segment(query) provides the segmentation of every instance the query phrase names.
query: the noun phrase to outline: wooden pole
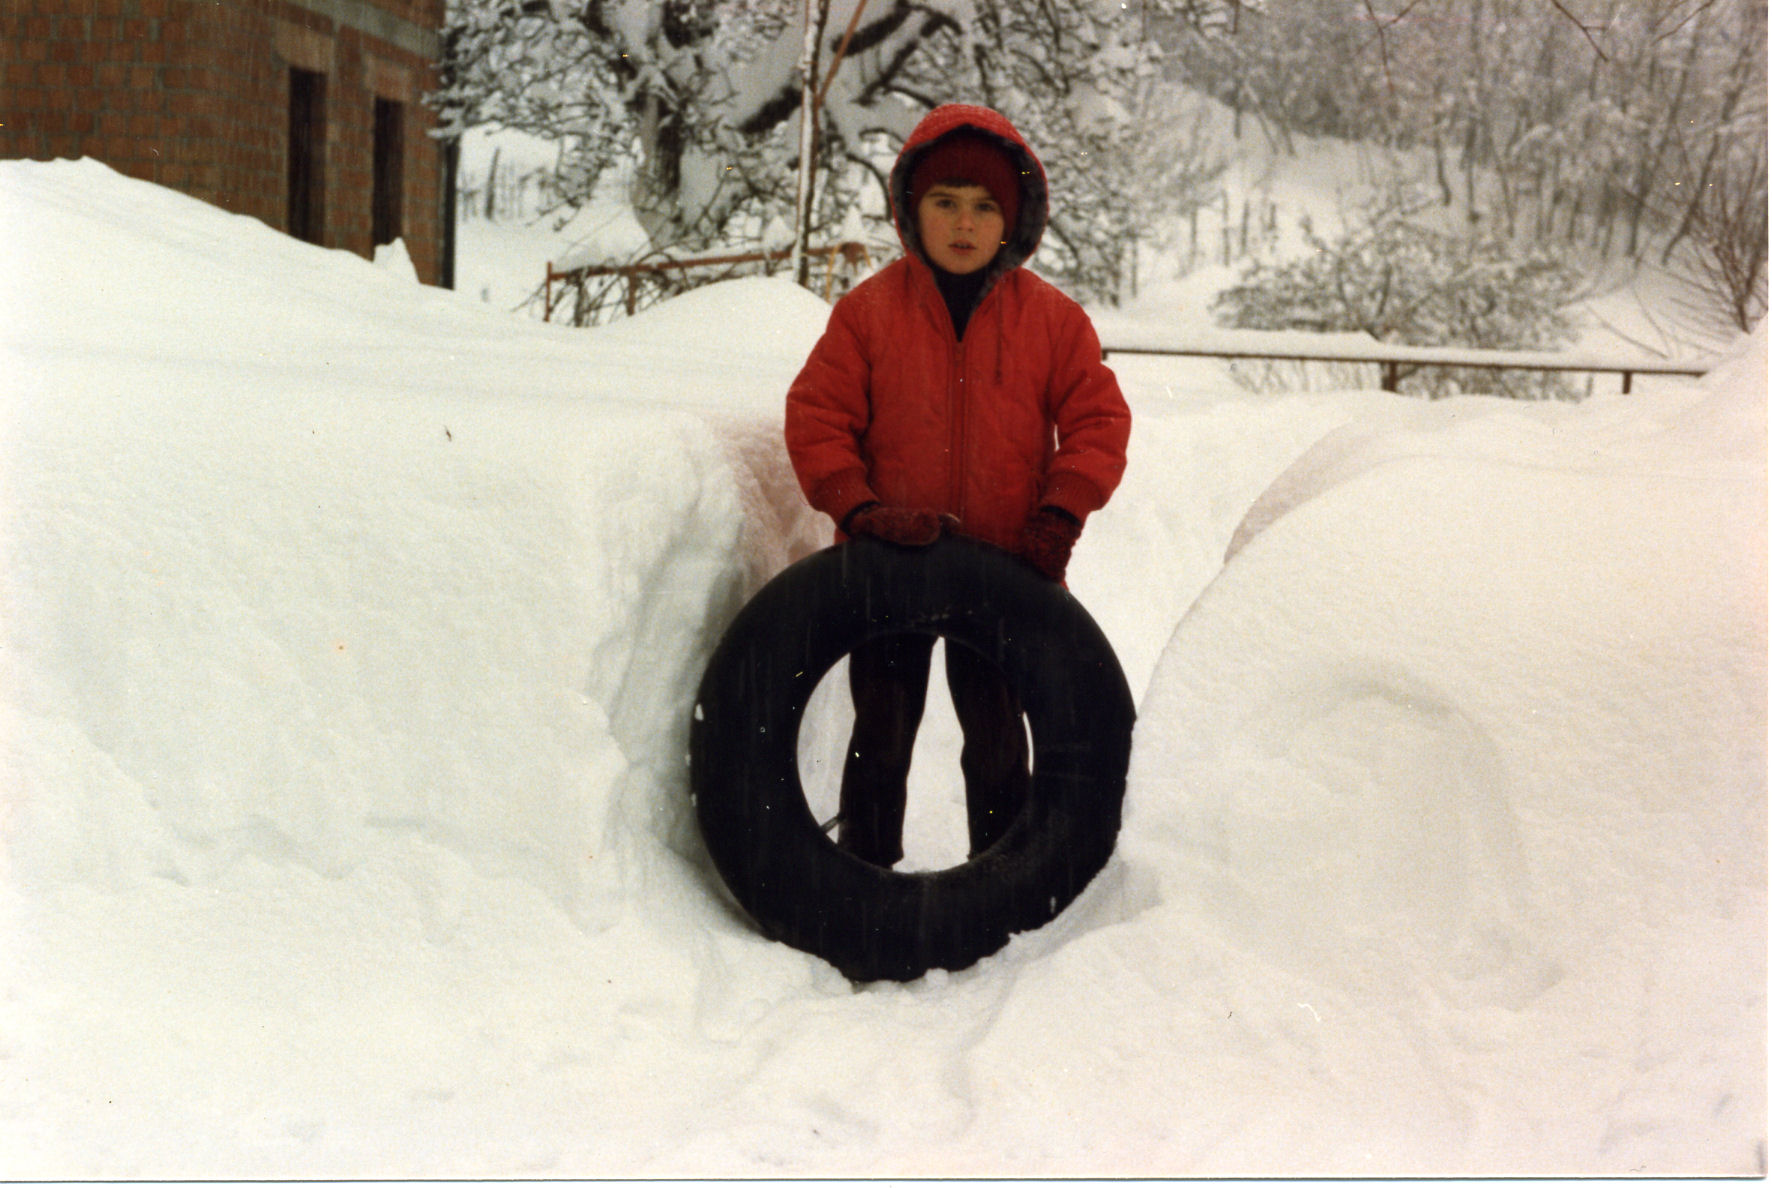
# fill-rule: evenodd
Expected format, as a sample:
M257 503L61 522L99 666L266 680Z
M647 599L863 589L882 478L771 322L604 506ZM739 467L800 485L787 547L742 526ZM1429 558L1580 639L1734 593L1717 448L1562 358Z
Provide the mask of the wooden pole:
M867 5L867 0L860 0L852 14L842 39L835 52L832 62L818 91L814 106L816 110L821 111L827 94L846 55L849 46L858 27L860 18Z
M801 90L799 141L799 168L797 173L794 229L789 265L796 282L803 285L806 281L808 264L806 246L810 230L817 125L818 121L816 77L818 45L830 0L805 0L805 25L800 64Z

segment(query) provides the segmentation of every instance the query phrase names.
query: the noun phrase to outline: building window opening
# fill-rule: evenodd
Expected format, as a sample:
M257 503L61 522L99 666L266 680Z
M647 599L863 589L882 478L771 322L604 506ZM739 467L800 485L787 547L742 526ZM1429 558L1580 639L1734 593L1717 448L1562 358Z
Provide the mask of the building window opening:
M404 105L398 101L376 98L374 102L372 221L372 244L378 246L398 240L403 234L402 219L403 203Z
M293 237L316 244L324 243L324 151L326 135L325 112L325 74L291 67L289 77L288 191L287 230Z

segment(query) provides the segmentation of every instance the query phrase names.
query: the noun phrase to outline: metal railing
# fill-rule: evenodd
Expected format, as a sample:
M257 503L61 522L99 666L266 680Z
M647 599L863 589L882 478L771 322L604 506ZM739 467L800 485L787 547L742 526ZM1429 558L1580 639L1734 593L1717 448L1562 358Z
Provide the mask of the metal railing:
M789 248L775 251L649 261L618 265L589 265L558 269L549 261L544 284L544 321L550 321L555 308L566 292L575 291L580 301L584 299L585 282L591 278L620 277L625 284L624 309L630 317L636 312L639 284L649 275L699 268L732 268L755 263L769 264L788 260L791 254ZM824 259L826 264L825 297L829 299L835 276L841 267L856 268L871 267L871 255L865 245L857 242L843 242L820 248L807 249L807 255ZM559 285L560 297L555 296Z
M1702 376L1718 364L1715 358L1679 360L1561 352L1422 347L1385 343L1358 336L1323 336L1321 343L1300 347L1300 334L1248 331L1220 336L1193 336L1188 342L1166 342L1125 339L1103 344L1103 359L1113 354L1378 364L1381 369L1382 390L1396 392L1402 379L1422 367L1433 367L1621 374L1623 393L1629 393L1635 375Z

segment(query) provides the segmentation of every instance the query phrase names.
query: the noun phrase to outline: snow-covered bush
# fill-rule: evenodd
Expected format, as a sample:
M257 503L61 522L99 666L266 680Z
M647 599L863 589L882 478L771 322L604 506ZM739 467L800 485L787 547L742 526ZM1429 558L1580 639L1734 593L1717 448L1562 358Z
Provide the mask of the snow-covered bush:
M563 205L588 203L601 177L618 170L630 179L628 198L655 254L705 254L757 248L772 224L793 224L807 16L814 17L811 77L822 85L809 238L817 246L845 237L859 215L885 230L885 175L903 138L927 109L944 101L978 102L1000 109L1020 127L1043 160L1052 184L1054 213L1040 267L1082 300L1117 300L1130 277L1133 239L1150 218L1150 159L1175 157L1170 131L1141 119L1161 54L1152 22L1179 23L1207 39L1222 35L1237 4L1229 0L1149 0L1137 21L1115 0L1009 0L986 6L970 0L904 1L864 8L854 0L765 0L572 3L543 0L450 0L442 84L433 97L446 137L483 124L514 128L562 144L556 188Z
M1568 344L1575 331L1564 309L1577 295L1578 277L1571 269L1543 252L1490 237L1462 237L1430 230L1393 212L1330 243L1304 228L1312 254L1280 263L1254 262L1245 269L1240 282L1219 293L1213 312L1221 323L1241 329L1299 329L1320 332L1363 331L1379 341L1419 346L1458 346L1498 349L1547 349ZM1403 371L1404 389L1434 396L1477 390L1528 398L1572 395L1566 382L1550 374L1531 372L1482 373L1478 383L1468 369L1420 368Z
M1683 221L1663 260L1683 255L1692 292L1692 305L1710 320L1720 322L1733 330L1748 332L1767 314L1768 182L1767 141L1763 135L1720 145L1696 172L1705 181L1698 195L1688 203Z

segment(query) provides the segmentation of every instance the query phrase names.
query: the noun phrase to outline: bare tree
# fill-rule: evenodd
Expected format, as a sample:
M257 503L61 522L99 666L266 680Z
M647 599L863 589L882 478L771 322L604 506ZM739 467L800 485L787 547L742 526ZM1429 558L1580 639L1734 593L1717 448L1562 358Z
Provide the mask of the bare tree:
M1748 331L1767 313L1768 186L1766 140L1742 141L1710 162L1701 191L1683 208L1682 245L1694 268L1696 286L1706 308L1722 313L1737 330Z
M1180 57L1190 82L1260 111L1275 127L1431 149L1433 177L1444 206L1462 205L1473 234L1503 233L1530 245L1560 237L1569 251L1671 261L1701 234L1733 240L1731 256L1751 248L1749 182L1754 175L1748 148L1766 141L1766 6L1764 0L1362 0L1346 4L1278 4L1245 11L1238 35L1211 46L1181 33ZM1721 195L1746 201L1749 209L1725 215ZM1753 270L1742 262L1728 267L1731 276ZM1708 246L1695 253L1721 268ZM1719 295L1739 287L1717 281Z

